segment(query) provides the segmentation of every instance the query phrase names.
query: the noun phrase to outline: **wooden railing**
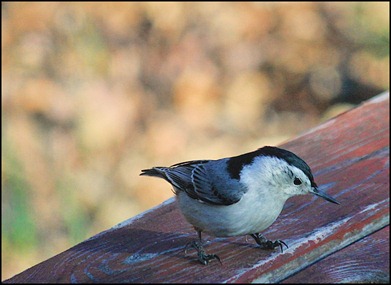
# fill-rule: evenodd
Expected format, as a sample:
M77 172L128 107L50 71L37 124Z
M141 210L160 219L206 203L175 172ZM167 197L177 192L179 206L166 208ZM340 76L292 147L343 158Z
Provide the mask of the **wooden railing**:
M245 237L229 238L216 238L204 235L207 240L206 251L215 253L221 257L222 263L212 262L206 267L197 262L196 251L189 250L185 255L185 245L196 238L196 233L181 215L173 198L156 207L95 236L5 281L10 282L73 282L77 283L94 282L140 282L144 283L167 282L171 283L216 282L280 282L284 283L353 282L389 282L389 93L384 93L337 117L330 120L282 146L296 153L310 165L318 184L342 204L336 205L310 195L300 196L289 199L277 221L263 233L268 239L283 239L290 246L282 253L276 249L272 251L259 249L252 239L247 241Z

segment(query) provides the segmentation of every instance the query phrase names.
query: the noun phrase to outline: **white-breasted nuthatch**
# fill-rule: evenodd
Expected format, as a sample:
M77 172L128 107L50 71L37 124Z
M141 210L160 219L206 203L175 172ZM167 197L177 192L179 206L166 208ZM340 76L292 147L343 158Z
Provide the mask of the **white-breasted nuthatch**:
M202 246L201 233L203 231L218 237L227 237L245 235L250 235L262 249L272 249L286 245L282 240L269 241L259 233L266 229L277 219L287 199L296 195L311 193L323 198L330 202L339 204L336 200L323 192L319 191L310 169L306 162L292 152L276 147L266 146L252 152L233 157L214 160L198 160L179 163L168 167L154 167L150 169L142 170L141 175L155 176L167 180L173 187L180 210L188 222L193 225L198 234L199 241L191 244L198 252L198 258L201 263L206 264L213 259L221 260L216 254L206 254Z

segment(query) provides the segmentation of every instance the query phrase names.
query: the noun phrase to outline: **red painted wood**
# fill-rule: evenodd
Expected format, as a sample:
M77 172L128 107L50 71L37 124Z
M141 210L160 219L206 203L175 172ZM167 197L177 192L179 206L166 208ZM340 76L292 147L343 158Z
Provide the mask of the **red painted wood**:
M384 228L331 255L300 272L282 281L281 283L298 283L302 282L315 284L320 283L360 283L364 284L371 283L389 283L390 252L389 243L389 226Z
M13 277L5 282L171 282L175 283L194 282L279 282L291 276L301 276L299 272L305 273L307 267L330 255L338 257L337 252L346 247L352 247L355 242L370 235L389 224L389 95L383 95L356 108L283 145L305 159L313 170L316 182L328 189L326 191L340 202L339 206L310 195L295 197L288 200L281 215L273 225L262 234L271 239L283 239L290 247L281 254L278 250L270 251L260 250L250 237L247 242L245 237L229 238L215 238L204 235L210 242L206 247L207 252L219 255L222 260L222 265L216 261L207 266L199 265L194 251L184 252L185 245L196 238L196 233L180 214L172 199L158 207L96 236ZM378 260L380 269L385 261L383 257ZM296 282L306 282L304 275L301 280ZM331 278L324 282L332 282ZM357 255L357 259L363 258Z

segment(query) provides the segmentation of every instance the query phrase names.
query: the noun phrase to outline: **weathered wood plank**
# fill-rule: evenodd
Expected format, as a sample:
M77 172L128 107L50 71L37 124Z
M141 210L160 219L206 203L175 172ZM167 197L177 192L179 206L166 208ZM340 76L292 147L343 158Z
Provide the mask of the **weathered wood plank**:
M384 228L331 255L300 272L282 281L281 283L310 283L312 284L323 283L389 283L390 252L389 243L389 226Z
M7 282L168 282L174 283L201 282L279 282L337 251L388 225L389 217L389 95L383 95L354 109L283 145L305 159L313 170L316 182L326 188L328 192L340 202L339 206L309 195L291 198L286 204L282 214L272 226L263 233L270 239L282 239L290 246L285 252L260 250L253 241L242 237L222 239L205 236L211 241L206 247L207 252L218 254L222 259L223 265L213 261L209 266L200 265L196 259L195 252L190 250L186 255L183 250L186 244L196 238L195 232L180 214L172 199L145 213L129 220L11 278Z

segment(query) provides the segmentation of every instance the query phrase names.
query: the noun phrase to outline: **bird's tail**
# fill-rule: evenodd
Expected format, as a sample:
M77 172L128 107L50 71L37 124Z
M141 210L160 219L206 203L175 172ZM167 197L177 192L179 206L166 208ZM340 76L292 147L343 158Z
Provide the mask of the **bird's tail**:
M166 179L166 175L164 171L164 167L154 167L150 169L146 169L142 170L141 171L140 175L143 176L143 175L148 176L152 176L161 178Z
M140 176L149 176L161 178L173 185L173 181L168 177L167 172L167 167L152 167L154 168L141 170ZM177 193L174 191L173 189L174 193Z

